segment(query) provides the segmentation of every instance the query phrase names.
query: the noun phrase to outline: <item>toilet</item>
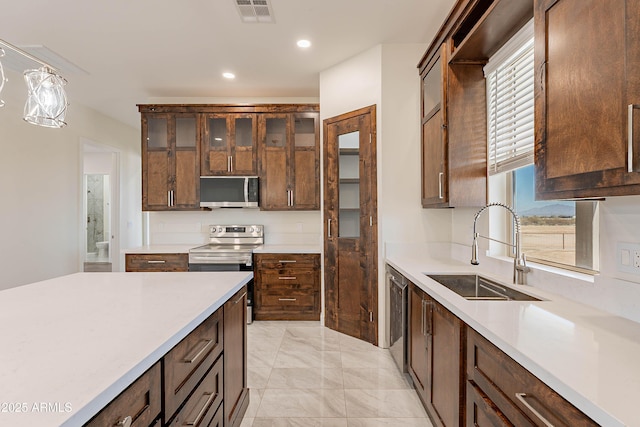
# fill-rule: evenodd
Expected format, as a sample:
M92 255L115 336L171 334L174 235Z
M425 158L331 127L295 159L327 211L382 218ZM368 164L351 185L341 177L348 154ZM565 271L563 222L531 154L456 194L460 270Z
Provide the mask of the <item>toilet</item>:
M100 258L108 258L109 254L109 242L107 241L103 241L101 242L96 242L97 253L97 257Z

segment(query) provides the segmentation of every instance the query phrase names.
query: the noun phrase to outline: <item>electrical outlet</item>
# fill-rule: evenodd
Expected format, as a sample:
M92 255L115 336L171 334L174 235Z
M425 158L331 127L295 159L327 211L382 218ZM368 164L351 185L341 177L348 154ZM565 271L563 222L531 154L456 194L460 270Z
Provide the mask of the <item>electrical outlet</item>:
M640 244L618 242L616 250L616 263L618 271L640 275Z

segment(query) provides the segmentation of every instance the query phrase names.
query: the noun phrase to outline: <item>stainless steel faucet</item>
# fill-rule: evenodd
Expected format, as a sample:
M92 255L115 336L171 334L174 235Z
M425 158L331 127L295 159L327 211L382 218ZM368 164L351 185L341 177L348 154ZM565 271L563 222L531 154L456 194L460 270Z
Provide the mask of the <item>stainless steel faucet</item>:
M505 204L496 202L488 204L480 209L475 215L473 225L473 238L471 264L478 265L478 239L479 237L506 245L515 249L515 253L513 273L513 284L526 284L526 279L525 274L530 270L526 265L526 259L525 255L521 253L520 240L521 226L519 217L512 208ZM476 230L477 221L482 212L492 206L498 206L503 208L512 213L514 225L514 244L509 243L481 235Z

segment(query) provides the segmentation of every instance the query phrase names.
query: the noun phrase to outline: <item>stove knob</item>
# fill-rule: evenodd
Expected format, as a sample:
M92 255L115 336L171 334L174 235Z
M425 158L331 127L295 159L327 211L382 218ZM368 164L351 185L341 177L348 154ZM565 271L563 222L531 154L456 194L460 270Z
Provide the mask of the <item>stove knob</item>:
M249 227L248 231L250 232L248 233L253 233L254 232L254 228L253 227Z

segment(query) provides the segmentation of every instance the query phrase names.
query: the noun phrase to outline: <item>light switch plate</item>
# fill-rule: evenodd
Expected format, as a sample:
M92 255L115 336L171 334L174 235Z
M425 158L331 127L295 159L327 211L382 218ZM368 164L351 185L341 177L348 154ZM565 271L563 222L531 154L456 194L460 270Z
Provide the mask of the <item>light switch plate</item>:
M616 265L618 271L640 275L640 244L622 242L618 242L616 249Z

